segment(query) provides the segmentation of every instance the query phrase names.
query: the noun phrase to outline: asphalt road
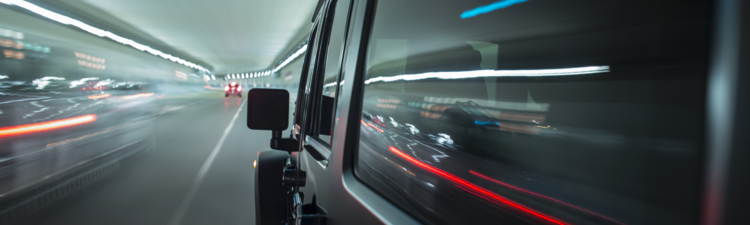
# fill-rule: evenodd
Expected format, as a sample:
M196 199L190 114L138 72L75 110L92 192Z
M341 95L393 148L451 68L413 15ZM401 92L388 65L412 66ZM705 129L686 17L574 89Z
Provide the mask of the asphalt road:
M21 224L87 225L150 224L168 225L217 224L254 224L253 162L258 152L269 149L270 131L253 131L246 128L246 98L231 97L225 99L222 92L164 96L153 133L156 137L156 146L143 156L122 167L120 171L47 208Z

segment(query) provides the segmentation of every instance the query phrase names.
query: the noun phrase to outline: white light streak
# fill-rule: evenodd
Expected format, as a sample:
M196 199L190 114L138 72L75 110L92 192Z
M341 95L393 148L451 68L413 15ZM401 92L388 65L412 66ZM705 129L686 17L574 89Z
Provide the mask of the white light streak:
M323 86L325 88L336 86L336 82L330 82L332 83L328 83Z
M279 65L275 68L273 70L269 71L269 74L274 73L278 71L289 63L297 57L306 51L308 45L305 45L302 47L284 61Z
M150 47L122 37L109 32L89 25L82 22L40 7L31 3L21 0L0 0L0 3L11 5L15 5L60 23L77 27L83 30L100 37L105 37L125 45L128 45L139 50L144 51L171 61L196 69L207 72L211 72L201 66L193 63L160 51Z
M432 72L417 74L412 74L383 77L377 77L368 79L364 82L367 84L378 82L409 81L435 78L438 79L460 79L486 77L533 77L556 76L565 76L589 74L602 73L609 72L609 66L588 66L586 67L565 68L557 69L518 70L481 70L452 72Z
M36 79L32 81L32 84L37 85L37 88L35 89L44 89L50 82L50 80L65 80L65 78L60 77L56 77L49 76L37 79Z

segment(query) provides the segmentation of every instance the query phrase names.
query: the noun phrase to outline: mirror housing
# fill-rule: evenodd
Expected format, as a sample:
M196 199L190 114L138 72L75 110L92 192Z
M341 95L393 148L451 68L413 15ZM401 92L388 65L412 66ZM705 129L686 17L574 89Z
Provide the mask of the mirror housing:
M287 90L279 89L271 89L253 88L248 93L248 104L247 124L248 128L256 130L273 130L282 131L288 128L289 120L289 93Z

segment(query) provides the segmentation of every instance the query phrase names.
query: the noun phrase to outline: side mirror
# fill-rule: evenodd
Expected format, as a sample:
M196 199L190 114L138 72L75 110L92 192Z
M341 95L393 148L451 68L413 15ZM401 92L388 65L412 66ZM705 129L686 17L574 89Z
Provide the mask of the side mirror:
M249 90L248 94L248 104L247 124L248 128L256 130L267 130L282 131L287 129L289 121L289 93L287 90L279 89L264 89L257 88Z

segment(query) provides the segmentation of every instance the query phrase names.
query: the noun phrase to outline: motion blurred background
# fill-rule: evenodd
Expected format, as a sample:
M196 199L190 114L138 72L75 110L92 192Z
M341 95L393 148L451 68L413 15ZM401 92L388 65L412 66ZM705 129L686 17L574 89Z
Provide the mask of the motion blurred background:
M105 1L83 0L53 1L44 0L28 1L0 0L0 11L0 135L0 224L20 223L37 224L159 224L173 223L220 224L253 223L252 160L257 152L266 148L270 134L254 133L243 126L245 117L239 116L244 99L235 96L225 97L223 88L232 81L247 90L253 87L269 87L296 90L304 50L316 1ZM203 182L196 183L200 168L214 164ZM206 161L212 150L217 153L215 161ZM185 215L191 218L181 223Z

